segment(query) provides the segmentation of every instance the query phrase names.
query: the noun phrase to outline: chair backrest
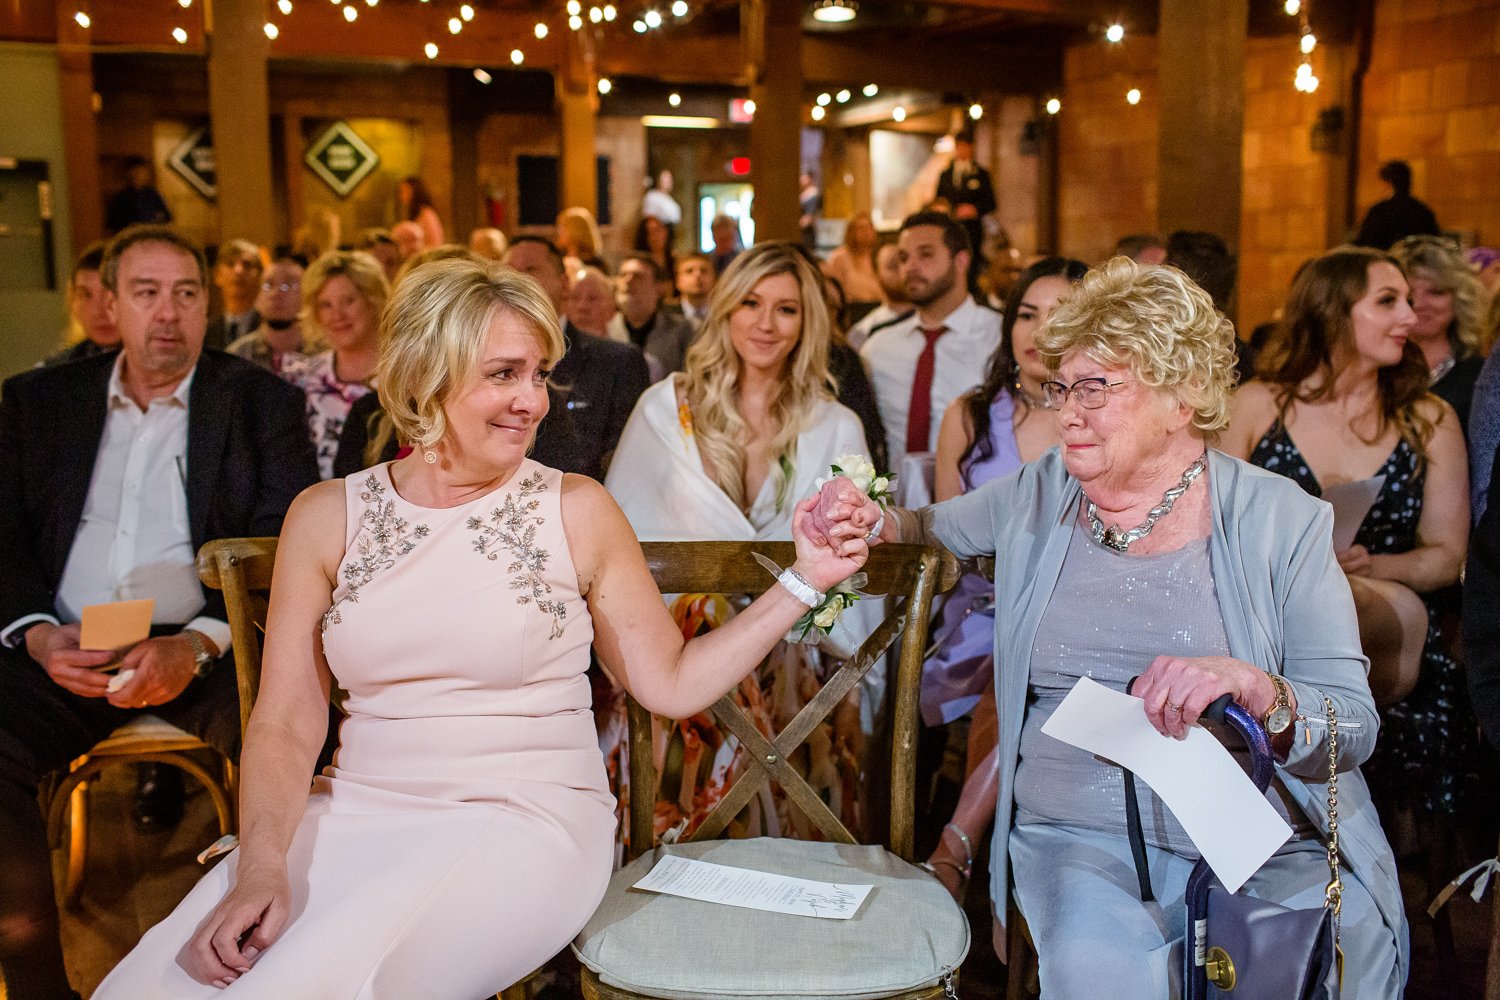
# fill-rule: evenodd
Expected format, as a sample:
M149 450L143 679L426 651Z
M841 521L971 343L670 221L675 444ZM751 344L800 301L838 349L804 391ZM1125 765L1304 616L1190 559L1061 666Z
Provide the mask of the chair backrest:
M261 635L264 629L277 544L276 537L222 539L208 542L198 551L197 562L199 578L205 586L223 591L230 628L239 694L241 730L243 737L259 687L261 672Z
M831 842L856 843L856 839L788 760L900 636L901 640L896 668L887 685L886 719L890 736L889 813L885 847L908 861L913 857L916 749L919 725L918 696L933 597L953 587L960 573L955 558L945 550L912 545L885 544L873 548L864 570L868 578L864 592L888 596L887 617L775 738L767 739L730 692L710 707L716 720L738 738L750 763L687 840L715 839L772 778L798 810ZM784 566L793 564L795 553L791 542L656 542L642 545L656 584L663 593L761 593L774 583L769 574L753 557L757 552ZM630 851L632 859L651 847L657 785L650 713L629 698L630 762Z

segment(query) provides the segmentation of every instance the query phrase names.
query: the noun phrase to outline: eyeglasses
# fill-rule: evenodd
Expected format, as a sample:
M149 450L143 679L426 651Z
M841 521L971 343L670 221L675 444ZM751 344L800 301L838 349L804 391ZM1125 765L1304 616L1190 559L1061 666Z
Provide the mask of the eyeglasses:
M1110 389L1126 384L1127 380L1109 382L1101 377L1079 379L1070 386L1058 381L1043 382L1041 387L1046 404L1050 409L1059 410L1065 405L1069 396L1073 396L1084 409L1098 409L1104 406L1108 399Z
M269 292L277 292L284 293L300 291L300 283L284 282L276 283L266 282L261 285L262 291Z

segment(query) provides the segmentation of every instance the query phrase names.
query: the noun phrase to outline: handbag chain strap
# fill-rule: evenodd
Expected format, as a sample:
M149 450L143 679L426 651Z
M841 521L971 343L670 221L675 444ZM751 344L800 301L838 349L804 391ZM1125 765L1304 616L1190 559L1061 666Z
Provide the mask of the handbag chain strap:
M1337 783L1338 767L1338 731L1336 714L1331 698L1324 695L1328 726L1329 776L1327 797L1328 819L1327 851L1330 876L1325 892L1325 905L1332 910L1334 919L1334 940L1339 982L1342 982L1343 956L1340 940L1342 895L1343 885L1340 868Z

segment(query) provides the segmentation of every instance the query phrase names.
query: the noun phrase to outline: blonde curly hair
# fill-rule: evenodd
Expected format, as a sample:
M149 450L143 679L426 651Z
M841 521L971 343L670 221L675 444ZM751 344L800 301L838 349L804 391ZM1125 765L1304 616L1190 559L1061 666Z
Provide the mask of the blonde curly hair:
M1408 279L1423 278L1429 280L1439 292L1449 292L1452 297L1453 318L1446 333L1456 357L1462 359L1487 356L1493 342L1484 323L1484 293L1476 275L1453 245L1440 236L1408 237L1394 246L1391 252L1406 273Z
M743 509L752 498L745 497L742 472L749 429L738 407L738 384L743 366L730 338L730 319L764 278L790 273L798 282L801 301L801 332L797 343L787 360L769 412L777 430L765 446L779 509L784 505L796 459L797 438L807 426L818 402L833 398L833 382L827 369L832 326L823 295L821 278L798 247L788 242L760 243L738 255L715 284L701 332L686 354L683 382L698 444L716 483Z
M1146 387L1170 395L1193 412L1192 426L1209 437L1228 426L1230 399L1237 381L1234 327L1204 291L1176 267L1141 265L1120 255L1091 270L1061 303L1035 338L1037 350L1050 370L1056 372L1068 355L1081 353L1101 364L1126 367Z

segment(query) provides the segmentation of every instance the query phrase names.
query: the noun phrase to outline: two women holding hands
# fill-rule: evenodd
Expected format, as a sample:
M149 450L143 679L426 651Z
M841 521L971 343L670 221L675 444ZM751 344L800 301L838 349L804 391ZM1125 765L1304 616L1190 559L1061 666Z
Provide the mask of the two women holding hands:
M1081 676L1123 691L1130 678L1155 729L1182 738L1212 700L1226 693L1263 719L1281 708L1269 728L1282 759L1267 797L1295 834L1241 890L1297 909L1322 905L1327 873L1328 710L1338 719L1339 831L1346 866L1342 916L1343 995L1348 998L1397 997L1405 980L1407 934L1394 862L1358 769L1373 749L1379 718L1368 686L1354 605L1331 543L1331 511L1289 481L1217 452L1211 445L1227 425L1234 378L1233 330L1208 297L1175 268L1140 266L1119 257L1085 276L1036 335L1036 347L1054 377L1042 387L1058 421L1062 446L1010 475L920 511L886 510L880 540L937 542L962 557L1001 554L996 566L995 679L999 724L997 821L992 854L992 898L1000 921L1013 894L1038 947L1042 994L1050 998L1097 997L1100 970L1107 970L1113 996L1176 996L1185 918L1184 889L1198 852L1172 815L1144 787L1140 791L1147 859L1157 901L1141 901L1127 836L1121 769L1043 734L1042 725ZM880 511L845 480L826 483L811 528L834 539L876 525Z

